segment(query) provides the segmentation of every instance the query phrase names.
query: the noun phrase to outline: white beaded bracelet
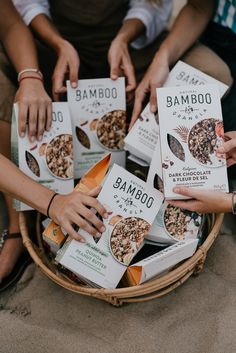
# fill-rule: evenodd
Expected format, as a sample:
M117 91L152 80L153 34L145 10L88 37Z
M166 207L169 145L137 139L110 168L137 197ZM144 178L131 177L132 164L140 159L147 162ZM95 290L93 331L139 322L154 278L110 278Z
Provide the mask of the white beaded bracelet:
M43 75L39 69L30 68L26 68L28 69L25 69L19 72L17 78L18 82L20 81L22 74L30 72L31 74L32 72L35 73L39 74L39 75L43 80Z

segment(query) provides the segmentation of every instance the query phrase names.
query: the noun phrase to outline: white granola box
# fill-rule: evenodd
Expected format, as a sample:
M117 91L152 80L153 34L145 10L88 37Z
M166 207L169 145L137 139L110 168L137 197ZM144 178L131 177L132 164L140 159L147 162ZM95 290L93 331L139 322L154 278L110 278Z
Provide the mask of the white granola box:
M161 148L163 174L164 194L166 199L178 199L187 198L173 193L173 187L178 186L193 187L203 189L219 190L224 192L228 192L228 184L225 158L217 156L216 151L218 146L222 143L224 134L220 99L217 85L210 84L193 87L182 86L169 88L161 88L157 89L157 96L159 116Z
M140 248L149 229L163 201L163 195L138 178L124 169L115 164L109 174L97 199L106 207L109 217L104 222L106 230L101 237L96 239L87 233L81 230L80 232L84 237L87 243L81 243L73 240L61 249L58 253L56 260L61 264L79 276L101 287L108 288L115 288L119 282L127 267L136 253Z
M142 164L144 160L147 164L151 164L152 157L158 138L158 129L157 125L158 121L158 115L151 112L149 102L143 111L128 134L125 139L125 149L129 151L131 154L140 159L139 164ZM203 85L209 83L213 83L217 84L220 91L221 98L225 94L229 87L223 83L217 80L195 68L179 60L176 65L171 70L167 79L163 86L164 87L173 87L183 85L196 85L194 86Z
M152 225L146 238L148 240L154 242L166 244L172 244L185 239L192 239L201 238L201 226L203 223L203 216L195 212L192 212L169 205L166 201L164 201ZM160 141L160 137L158 133L158 139L151 164L149 170L147 181L149 184L158 190L163 193L162 167L161 156Z
M195 86L209 84L217 84L217 85L219 89L221 99L226 93L229 88L227 85L221 82L199 70L187 64L180 60L176 63L176 64L172 69L166 81L164 86L167 87L181 86L188 85L193 85Z
M127 279L130 285L138 285L145 282L162 273L169 270L180 262L192 256L195 252L197 247L198 241L196 240L183 240L162 250L151 256L128 267L127 272Z
M12 126L12 135L11 139L12 143L12 160L24 173L36 181L53 190L58 193L65 194L71 192L74 186L73 179L73 147L71 121L67 103L53 103L52 106L53 110L52 117L52 126L49 132L44 132L42 141L38 141L30 142L27 134L22 139L18 133L18 105L14 103ZM14 207L19 211L30 210L30 207L19 201L15 200Z
M156 115L150 111L150 105L149 102L135 123L131 130L127 135L124 140L125 144L125 149L128 150L131 154L140 159L140 164L143 161L150 165L155 148L158 137L157 114Z
M75 178L79 178L105 155L110 151L112 154L111 164L116 163L125 167L125 161L126 155L123 149L124 145L124 139L126 131L126 109L125 86L124 78L120 78L114 81L108 78L104 79L93 79L79 80L77 89L72 88L68 80L67 85L68 102L72 120L74 148L75 170Z

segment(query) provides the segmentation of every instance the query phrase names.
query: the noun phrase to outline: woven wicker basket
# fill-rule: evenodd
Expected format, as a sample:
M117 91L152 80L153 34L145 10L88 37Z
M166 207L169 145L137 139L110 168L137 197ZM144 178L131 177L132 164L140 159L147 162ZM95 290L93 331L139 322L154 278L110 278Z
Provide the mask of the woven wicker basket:
M74 283L65 275L59 271L57 267L50 262L44 250L41 237L40 222L40 215L38 215L37 222L37 227L38 247L30 240L25 214L21 212L20 215L20 227L23 239L23 242L37 266L41 269L41 271L53 281L63 287L71 291L85 295L92 296L110 303L115 306L120 306L126 302L143 302L160 297L175 289L183 283L193 274L197 274L201 272L203 268L207 253L217 236L219 232L223 219L223 214L212 215L210 216L209 233L206 239L193 256L180 264L174 269L160 277L152 279L146 283L132 287L112 289L98 289L90 288Z

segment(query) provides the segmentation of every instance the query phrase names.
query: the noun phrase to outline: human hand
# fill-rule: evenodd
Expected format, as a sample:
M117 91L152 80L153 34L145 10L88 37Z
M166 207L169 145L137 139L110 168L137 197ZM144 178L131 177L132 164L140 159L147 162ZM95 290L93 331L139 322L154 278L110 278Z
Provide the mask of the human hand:
M44 130L49 130L51 126L52 118L52 111L51 100L44 89L43 85L41 81L36 79L32 79L27 77L27 78L21 81L15 97L15 102L17 102L19 106L19 134L21 137L25 137L27 119L28 121L28 131L29 139L32 143L35 139L36 136L39 141L43 140L42 139Z
M168 76L169 72L169 66L166 60L159 60L155 58L152 62L147 71L144 77L138 86L135 93L135 100L134 107L129 128L130 131L135 122L138 118L142 110L142 105L144 101L147 94L150 93L150 109L154 114L157 110L157 106L156 89L158 87L162 87Z
M217 154L219 154L219 156L226 153L227 165L229 167L236 163L236 131L232 131L224 134L225 140L229 140L227 141L222 143L222 144L217 150Z
M58 45L57 50L58 60L57 58L57 63L54 70L52 78L52 93L54 101L59 101L60 95L66 92L65 79L66 74L69 73L69 79L73 88L76 88L78 83L78 77L79 65L80 63L78 54L74 47L66 40L62 40Z
M231 212L231 195L220 191L207 190L203 189L198 189L182 187L177 187L172 190L176 193L185 196L192 198L188 200L169 200L167 201L170 205L184 209L186 209L192 212L205 213L210 213Z
M123 75L127 78L126 92L130 92L135 89L136 85L135 73L134 69L129 53L128 47L128 43L123 37L118 35L112 42L108 52L108 61L110 65L110 78L115 81L119 76Z
M68 234L74 239L79 241L84 242L84 238L80 234L74 230L73 225L77 225L82 229L86 231L93 236L100 237L105 230L105 227L103 223L89 208L93 208L99 213L102 218L107 218L108 216L106 210L96 198L101 188L97 187L87 194L75 191L67 195L58 195L54 198L50 208L50 217L58 224L63 227Z

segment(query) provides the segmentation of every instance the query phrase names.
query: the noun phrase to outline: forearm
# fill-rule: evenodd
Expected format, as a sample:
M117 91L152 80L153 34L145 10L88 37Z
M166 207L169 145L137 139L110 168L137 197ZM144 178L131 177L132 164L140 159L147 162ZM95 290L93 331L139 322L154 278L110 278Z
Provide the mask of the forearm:
M49 202L51 198L54 193L52 190L48 189L34 181L23 173L12 163L7 159L0 154L0 190L11 195L12 196L36 209L40 212L46 214L47 209Z
M195 43L206 27L210 20L213 14L215 1L213 0L204 1L196 0L191 0L193 1L188 1L188 3L182 10L178 16L168 37L162 44L159 51L157 53L154 60L161 60L167 61L169 66L172 66L191 46Z
M30 24L31 29L32 29L37 36L47 45L52 48L57 52L60 50L61 45L63 45L64 40L63 38L57 30L56 28L50 20L45 14L40 14L33 19Z
M127 43L129 43L139 36L145 29L145 27L142 21L138 19L129 19L124 21L122 26L117 34L116 38L114 39L119 39L126 42Z
M1 10L1 15L0 38L9 56L12 61L15 68L18 72L26 68L38 68L37 54L32 35L25 25L16 11L13 5L10 1L1 0L0 4L2 5Z

